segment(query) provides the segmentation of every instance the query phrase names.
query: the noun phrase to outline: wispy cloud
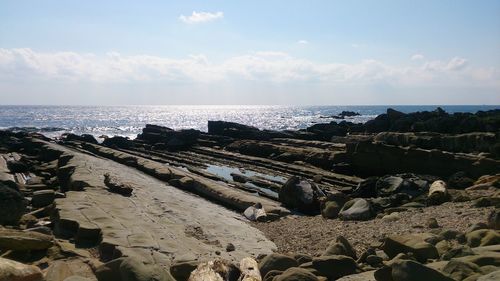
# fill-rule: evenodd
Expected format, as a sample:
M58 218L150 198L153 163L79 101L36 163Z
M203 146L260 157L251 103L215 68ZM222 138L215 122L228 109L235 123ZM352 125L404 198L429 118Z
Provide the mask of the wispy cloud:
M224 16L223 12L218 11L218 12L213 13L209 12L199 12L193 11L191 15L187 16L183 15L179 16L179 19L185 23L190 24L195 24L208 22L223 18Z
M457 57L446 60L425 61L419 66L392 65L376 60L366 60L356 63L321 63L294 57L284 52L257 52L230 57L218 63L213 63L205 55L192 55L182 59L143 55L124 55L114 52L101 55L70 52L57 52L49 53L37 52L31 49L0 49L0 81L17 81L21 76L23 80L32 79L74 81L90 81L98 83L116 82L123 83L137 81L210 82L247 80L252 81L266 81L278 83L284 83L301 81L305 82L343 84L381 82L396 85L416 85L420 86L439 85L492 85L500 89L500 72L495 68L475 68L469 65L466 59Z
M412 54L411 59L412 61L423 60L425 57L421 54L418 53L413 55Z
M309 43L309 41L305 40L300 40L296 42L299 44L304 45L310 44Z

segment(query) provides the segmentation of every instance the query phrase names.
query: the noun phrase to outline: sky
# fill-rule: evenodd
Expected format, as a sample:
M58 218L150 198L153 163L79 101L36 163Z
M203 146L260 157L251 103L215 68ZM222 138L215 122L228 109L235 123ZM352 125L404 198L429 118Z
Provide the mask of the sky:
M83 105L172 104L274 104L309 105L500 104L500 1L425 0L419 1L394 0L308 1L281 0L253 1L98 1L86 0L46 1L0 0L0 104L60 104Z

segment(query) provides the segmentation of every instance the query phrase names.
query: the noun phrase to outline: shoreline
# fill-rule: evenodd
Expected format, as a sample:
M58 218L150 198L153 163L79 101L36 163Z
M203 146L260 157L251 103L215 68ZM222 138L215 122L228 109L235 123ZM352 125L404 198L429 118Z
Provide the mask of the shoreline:
M471 258L493 257L493 267L500 267L499 203L500 199L500 109L477 113L449 114L439 108L429 112L403 113L392 109L363 124L344 121L314 124L303 130L262 130L246 125L222 121L209 121L207 133L192 129L178 130L148 124L134 141L120 136L105 138L101 144L91 135L67 134L55 140L36 133L0 131L0 182L3 191L13 195L9 202L20 208L17 214L4 209L13 219L1 223L9 227L0 230L22 239L30 235L46 242L43 247L23 250L24 258L19 258L19 249L10 249L0 240L1 257L20 261L47 276L57 269L55 264L74 262L86 268L84 276L90 280L104 280L103 270L114 271L109 265L117 260L133 260L170 278L185 280L198 264L216 259L223 259L229 267L248 256L258 261L263 280L271 280L264 274L275 268L277 276L291 267L298 272L306 271L318 280L336 280L344 276L375 279L376 275L416 259L420 270L431 270L448 278L454 274L445 266L450 259L444 259L465 246L475 250L453 257L470 262ZM342 263L342 274L320 266L323 262L334 267ZM56 248L61 252L62 245L72 250L55 257L48 254ZM472 272L479 276L494 272L491 267ZM273 259L288 261L286 269ZM443 266L432 270L436 261ZM437 226L428 223L435 218Z

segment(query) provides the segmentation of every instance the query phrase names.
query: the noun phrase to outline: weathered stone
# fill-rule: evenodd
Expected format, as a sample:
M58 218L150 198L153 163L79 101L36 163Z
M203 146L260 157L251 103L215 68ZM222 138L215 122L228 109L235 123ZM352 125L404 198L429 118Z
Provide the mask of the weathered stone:
M178 262L173 264L170 268L170 272L173 277L178 281L187 281L192 271L194 271L200 263L199 261L181 261L183 262Z
M369 201L361 198L356 198L347 202L346 202L339 213L339 217L343 220L367 220L373 218L375 214Z
M46 281L64 281L73 276L77 276L81 278L85 277L88 280L97 280L91 268L84 260L77 258L72 259L64 260L57 260L51 263L47 270L46 276L45 277Z
M284 271L284 272L273 279L275 281L318 281L318 278L313 274L307 270L302 268L293 267Z
M274 270L284 271L285 270L292 267L297 267L298 265L297 261L293 258L285 255L272 253L274 254L267 255L263 260L260 261L259 265L259 269L262 275L265 276L269 271Z
M55 198L55 194L54 190L39 190L41 191L37 191L33 192L32 200L31 202L33 206L33 207L38 208L44 207L53 203Z
M126 182L122 182L120 181L116 178L112 176L108 173L107 173L105 174L104 175L104 183L108 188L109 191L120 194L124 196L130 196L132 193L134 189L133 184Z
M390 236L386 238L382 247L384 252L391 258L395 257L398 253L406 253L410 252L414 254L418 261L424 262L428 259L435 259L439 257L437 249L431 244L425 241L435 236L430 234L424 233L420 234L416 234L400 235Z
M487 229L479 229L481 230L477 230L467 233L466 236L467 240L467 244L472 247L485 246L491 245L500 244L500 235L498 231Z
M245 217L251 221L265 221L267 216L265 211L260 203L258 203L253 206L248 207L243 213Z
M49 248L53 245L53 240L52 236L51 236L36 232L32 232L22 231L10 229L0 229L0 248L5 249L19 251L42 250Z
M488 216L488 227L495 230L500 230L500 211L497 209L493 210L492 210Z
M448 276L454 279L455 280L463 280L470 276L480 272L481 271L479 266L473 263L456 260L451 260L451 261L447 263L445 267L443 268L442 272L448 274Z
M488 274L482 276L477 279L477 281L496 281L500 280L500 270L498 270L493 272L492 272Z
M372 266L378 266L382 264L383 260L383 258L376 255L370 255L366 257L366 263Z
M332 280L335 280L341 277L355 273L358 269L356 262L350 257L341 255L335 255L331 256L325 256L314 258L312 262L300 265L301 268L305 268L311 270L318 273L314 275L324 276Z
M322 216L325 218L333 219L338 217L338 215L341 209L341 207L337 202L333 201L329 201L325 202L321 212Z
M0 224L2 225L6 224L11 225L17 224L19 220L22 216L25 211L25 205L22 194L18 191L1 183L0 184Z
M43 274L39 268L35 266L30 265L26 265L21 263L0 257L0 281L43 281L44 279Z
M461 245L450 249L440 257L443 260L451 260L452 258L456 258L465 256L474 255L475 254L470 247Z
M201 262L198 266L191 274L188 281L211 281L236 280L240 275L240 270L234 265L225 260L219 259L217 259L206 262Z
M95 273L99 281L115 280L118 281L148 281L152 280L165 281L175 281L168 271L165 270L158 265L146 264L135 258L128 257L126 258L121 258L113 260L97 268Z
M304 179L299 178L294 176L289 179L281 188L279 192L279 201L283 203L287 207L295 209L307 214L315 214L319 213L320 209L320 201L319 203L320 192L318 188L315 184Z
M341 255L348 256L354 259L357 259L356 253L355 251L347 239L342 236L338 236L335 241L331 243L323 254L323 256Z
M428 205L438 205L443 203L447 201L449 201L450 197L447 190L445 181L439 180L438 181L434 181L431 185L429 189L427 200Z
M434 218L429 218L426 223L428 228L439 228L439 225L436 219Z
M414 261L407 260L403 260L397 262L392 265L392 273L391 273L393 281L420 281L424 280L443 281L454 281L454 280L437 271L419 263Z

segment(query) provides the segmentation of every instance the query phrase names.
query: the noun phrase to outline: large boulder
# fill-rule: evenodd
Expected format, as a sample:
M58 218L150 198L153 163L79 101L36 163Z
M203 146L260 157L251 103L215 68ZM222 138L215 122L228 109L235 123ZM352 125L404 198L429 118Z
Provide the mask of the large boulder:
M26 208L22 194L18 191L10 187L0 183L0 224L3 225L7 224L10 225L16 225L24 213Z
M40 269L36 266L23 264L18 262L0 257L0 281L44 281L44 276Z
M435 236L431 234L425 233L418 234L398 235L390 236L386 238L382 247L383 251L392 259L400 253L413 253L416 259L420 262L425 262L429 259L435 259L439 258L438 252L435 246L428 242L427 241L434 238Z
M330 280L335 280L343 276L344 276L356 273L358 271L358 267L355 261L351 257L340 255L334 255L330 256L323 256L314 258L311 262L305 263L299 266L309 270L316 275L326 277Z
M269 271L274 270L284 271L289 268L298 266L298 262L293 258L292 257L280 254L273 253L273 254L268 255L263 259L260 261L259 265L259 269L260 271L262 276L266 276L266 275Z
M293 267L286 270L281 274L277 276L272 280L276 281L318 281L318 278L308 270L301 268L300 268Z
M36 232L15 230L13 229L0 229L0 249L4 249L18 251L43 250L48 248L53 245L53 237L48 235Z
M289 208L296 209L301 212L308 214L319 214L320 210L320 203L319 199L322 195L322 193L318 187L313 183L295 176L293 176L282 186L279 192L279 201Z
M355 198L345 203L340 212L339 213L339 218L343 220L367 220L373 218L375 215L375 213L370 202L362 198Z

